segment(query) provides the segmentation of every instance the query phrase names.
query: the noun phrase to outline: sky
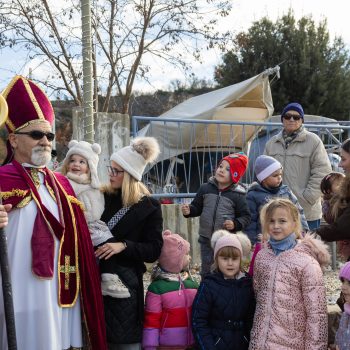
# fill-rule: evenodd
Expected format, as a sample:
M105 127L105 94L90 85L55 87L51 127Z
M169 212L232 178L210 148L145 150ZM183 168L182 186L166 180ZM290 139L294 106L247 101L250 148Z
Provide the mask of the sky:
M239 0L233 0L233 9L229 17L223 20L221 25L236 32L245 31L250 27L253 22L258 20L265 16L269 18L273 21L285 14L292 8L297 19L309 14L317 22L327 18L328 28L332 40L337 36L341 36L350 51L350 37L349 14L350 3L345 0L335 0L331 1L327 0ZM206 57L206 61L203 65L195 64L194 72L199 78L212 79L215 66L221 62L221 53L213 50ZM154 77L153 81L155 85L161 86L163 82L160 74L159 77ZM173 77L167 75L168 80ZM173 73L174 79L176 78L175 72Z
M332 0L334 1L319 0L232 0L233 8L230 15L220 21L220 27L224 29L229 29L235 32L247 30L251 25L253 21L256 21L265 16L269 17L273 21L287 13L289 8L292 8L297 19L305 15L311 15L316 22L326 18L328 23L328 28L332 39L336 36L341 36L350 50L350 35L348 1L344 0ZM169 67L163 62L158 62L152 59L152 65L151 86L139 81L135 82L135 89L141 91L150 91L158 89L169 89L171 81L178 79L185 82L186 78L183 72ZM24 64L25 56L20 52L12 53L0 51L0 88L4 87L14 74L19 74L28 75L28 66L34 70L39 69L34 62L28 65ZM214 50L205 53L202 65L193 61L193 73L200 79L212 80L215 66L221 62L221 52Z

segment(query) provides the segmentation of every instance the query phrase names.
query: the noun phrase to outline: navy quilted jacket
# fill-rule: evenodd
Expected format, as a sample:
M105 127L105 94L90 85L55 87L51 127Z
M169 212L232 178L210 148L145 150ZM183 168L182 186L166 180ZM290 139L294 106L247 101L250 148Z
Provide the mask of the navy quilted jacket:
M244 350L248 349L250 333L252 326L255 308L255 300L251 276L246 275L239 279L224 279L221 272L215 272L206 276L200 286L192 306L192 327L198 348L202 350L212 349L227 350Z

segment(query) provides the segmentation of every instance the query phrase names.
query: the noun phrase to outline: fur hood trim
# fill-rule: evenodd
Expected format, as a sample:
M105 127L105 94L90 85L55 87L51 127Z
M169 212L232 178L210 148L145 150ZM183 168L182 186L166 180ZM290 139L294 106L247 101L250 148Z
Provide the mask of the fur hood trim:
M304 238L300 240L300 242L296 248L297 249L301 249L305 251L315 258L319 263L322 268L326 267L330 263L331 259L328 246L319 238L314 234L306 234Z

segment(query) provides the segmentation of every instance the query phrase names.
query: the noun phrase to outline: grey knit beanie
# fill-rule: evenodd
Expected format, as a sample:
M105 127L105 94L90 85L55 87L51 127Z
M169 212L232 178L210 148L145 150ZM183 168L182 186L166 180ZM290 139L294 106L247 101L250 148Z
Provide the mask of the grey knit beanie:
M281 163L274 158L266 155L262 155L256 158L254 171L259 182L261 182L264 180L272 174L277 170L281 169L282 167Z

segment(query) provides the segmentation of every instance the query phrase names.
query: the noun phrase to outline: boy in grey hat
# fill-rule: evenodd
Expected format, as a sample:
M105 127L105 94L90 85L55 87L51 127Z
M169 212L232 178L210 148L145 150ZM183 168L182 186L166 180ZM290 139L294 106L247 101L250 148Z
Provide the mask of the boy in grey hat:
M258 181L251 184L246 197L251 215L251 223L244 231L248 236L253 244L257 243L259 240L261 232L260 215L260 210L264 204L266 204L272 197L282 197L290 199L299 209L301 216L301 225L306 232L309 228L304 213L303 209L300 205L296 197L287 185L282 184L282 175L283 171L282 166L279 161L272 157L264 155L261 155L256 159L254 169L256 177Z

